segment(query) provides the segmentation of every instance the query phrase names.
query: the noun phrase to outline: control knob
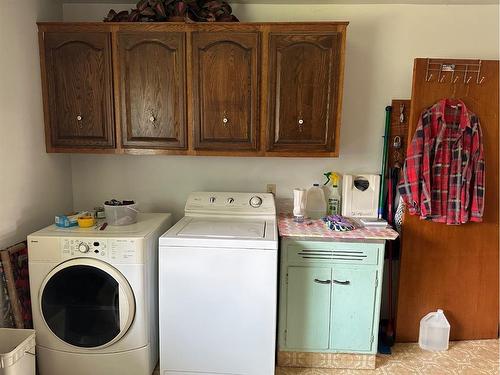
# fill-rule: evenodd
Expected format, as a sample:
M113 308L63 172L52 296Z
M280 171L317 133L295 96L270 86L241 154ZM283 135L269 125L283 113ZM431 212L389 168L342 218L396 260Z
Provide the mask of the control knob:
M82 253L87 253L89 250L90 249L88 244L81 242L78 246L78 250Z
M234 198L230 197L231 198L227 198L227 204L231 204L234 203Z
M250 199L249 203L251 207L257 208L261 206L262 202L262 198L258 196L254 196Z

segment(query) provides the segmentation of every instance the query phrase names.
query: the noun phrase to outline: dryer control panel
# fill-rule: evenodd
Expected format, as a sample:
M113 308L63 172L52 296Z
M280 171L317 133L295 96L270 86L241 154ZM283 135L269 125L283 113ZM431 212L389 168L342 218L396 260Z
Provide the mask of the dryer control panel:
M82 257L86 257L105 260L111 263L138 263L142 262L142 255L138 248L139 244L137 239L117 239L101 238L97 239L85 238L61 238L61 245L62 258L66 259Z
M108 239L102 239L81 238L61 238L62 256L64 258L87 257L107 259L108 257Z

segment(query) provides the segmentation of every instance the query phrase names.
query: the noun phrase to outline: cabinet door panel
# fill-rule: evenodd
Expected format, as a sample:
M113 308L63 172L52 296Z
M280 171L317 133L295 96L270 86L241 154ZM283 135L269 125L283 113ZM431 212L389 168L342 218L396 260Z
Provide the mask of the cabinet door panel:
M121 82L122 143L124 147L177 149L186 147L185 96L185 33L144 32L142 33L118 33L118 42Z
M193 95L194 105L193 112L196 149L233 150L257 150L258 111L258 81L259 71L258 64L259 36L258 32L238 33L212 33L201 32L193 34Z
M71 147L89 147L110 148L114 147L114 122L112 102L112 78L110 34L105 32L65 33L51 33L44 33L45 53L45 68L47 79L47 88L49 109L50 135L52 146Z
M269 120L270 128L268 144L268 150L301 151L307 150L318 151L333 151L336 120L337 93L339 74L339 60L340 34L336 33L322 34L280 34L270 33L270 103Z
M331 280L331 268L307 267L288 267L288 278L286 312L286 337L285 344L288 349L304 349L308 350L317 349L329 349L330 312L331 284L326 282Z
M332 300L331 349L340 350L367 351L371 351L372 347L373 324L374 316L377 270L365 267L361 268L350 268L338 266L333 268ZM336 281L345 283L349 281L349 285L345 285L334 282Z

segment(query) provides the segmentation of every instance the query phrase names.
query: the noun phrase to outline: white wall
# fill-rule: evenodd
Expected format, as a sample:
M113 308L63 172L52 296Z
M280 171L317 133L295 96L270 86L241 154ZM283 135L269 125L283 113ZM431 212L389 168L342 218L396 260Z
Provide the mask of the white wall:
M292 187L306 187L322 178L322 173L331 170L346 172L379 172L380 168L385 107L394 98L410 98L413 60L417 57L437 57L499 59L499 34L498 5L467 6L427 5L296 5L234 4L234 12L243 21L348 20L347 49L343 117L341 132L340 157L316 159L310 158L255 158L209 157L72 155L74 208L88 208L111 197L137 199L143 210L171 211L179 218L188 193L195 190L210 190L263 191L267 183L277 183L278 197L290 196ZM116 10L129 8L134 5L64 4L63 11L64 20L101 20L112 6Z
M53 222L55 213L63 213L72 209L71 164L69 156L46 154L45 147L39 57L36 20L62 20L62 1L48 0L0 0L0 7L0 95L0 228L0 249L26 238L26 235Z

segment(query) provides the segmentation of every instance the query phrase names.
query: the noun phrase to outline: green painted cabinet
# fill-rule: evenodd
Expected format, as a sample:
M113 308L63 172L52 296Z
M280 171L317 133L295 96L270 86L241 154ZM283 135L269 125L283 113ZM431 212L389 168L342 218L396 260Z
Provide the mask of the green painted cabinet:
M330 337L329 332L331 309L331 292L328 284L323 284L331 280L331 271L329 268L311 267L292 267L288 267L288 284L286 304L287 315L286 326L286 343L288 347L301 349L304 345L312 349L328 349Z
M331 316L330 339L331 347L338 350L353 351L371 351L374 337L374 325L379 323L374 321L375 297L378 282L377 277L378 271L372 267L349 267L342 265L333 265L332 293L332 311Z
M304 242L284 237L281 242L279 332L279 351L375 354L377 349L378 321L379 321L384 252L384 240L373 243L348 243L308 240Z

